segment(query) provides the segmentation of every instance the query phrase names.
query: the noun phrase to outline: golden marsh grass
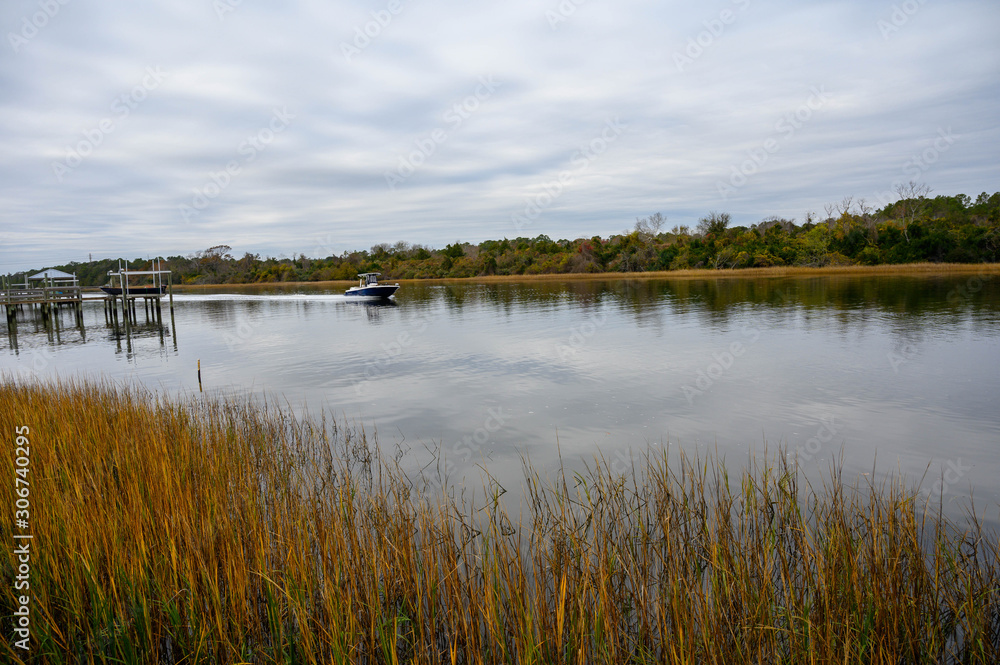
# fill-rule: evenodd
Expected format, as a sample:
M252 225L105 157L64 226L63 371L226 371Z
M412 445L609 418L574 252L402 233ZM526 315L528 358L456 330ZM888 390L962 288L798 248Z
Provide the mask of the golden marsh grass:
M299 417L272 403L170 398L140 388L93 382L31 383L0 383L0 422L11 452L2 456L5 515L13 515L14 427L31 428L32 640L29 653L14 648L9 627L14 605L11 521L2 520L4 585L0 598L0 658L8 662L78 663L994 663L1000 651L1000 550L997 535L971 517L960 526L928 512L914 490L896 481L868 484L847 483L834 468L820 487L807 485L793 463L762 458L736 473L719 459L670 461L650 454L622 476L598 458L581 474L558 473L548 482L526 462L523 511L509 515L497 500L474 505L423 490L380 453L373 437L321 417Z

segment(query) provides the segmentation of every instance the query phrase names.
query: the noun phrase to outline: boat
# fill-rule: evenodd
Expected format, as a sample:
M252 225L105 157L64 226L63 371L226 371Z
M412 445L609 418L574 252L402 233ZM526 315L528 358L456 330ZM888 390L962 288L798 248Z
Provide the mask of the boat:
M129 296L157 296L164 295L167 289L163 286L129 286L127 292ZM121 296L123 292L122 287L102 286L101 290L112 296Z
M394 285L378 284L378 277L382 274L377 272L371 272L358 274L360 280L359 285L350 287L345 293L345 296L358 298L377 299L387 299L393 295L399 287L398 283Z

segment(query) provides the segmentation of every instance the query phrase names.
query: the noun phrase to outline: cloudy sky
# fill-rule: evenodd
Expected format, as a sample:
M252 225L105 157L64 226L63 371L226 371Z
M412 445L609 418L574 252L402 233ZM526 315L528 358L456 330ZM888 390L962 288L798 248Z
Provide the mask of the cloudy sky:
M441 0L293 0L277 3L254 0L4 0L0 9L0 272L102 257L189 254L216 244L232 245L234 253L323 256L400 240L440 247L446 243L543 234L562 239L622 232L639 218L659 211L673 224L693 224L710 210L730 212L737 224L751 224L770 214L799 219L849 195L876 203L900 183L916 179L940 195L1000 190L1000 9L995 0L817 1L718 0L694 3L623 0L528 0L494 3Z

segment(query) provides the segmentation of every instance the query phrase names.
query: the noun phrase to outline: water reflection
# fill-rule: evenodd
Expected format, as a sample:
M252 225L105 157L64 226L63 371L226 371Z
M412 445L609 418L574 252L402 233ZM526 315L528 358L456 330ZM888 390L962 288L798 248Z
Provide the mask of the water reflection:
M79 309L72 307L55 307L47 313L33 306L15 308L13 315L8 317L6 329L8 348L18 357L22 350L32 351L36 356L41 347L66 350L85 345L89 342L114 346L117 354L123 354L129 361L133 358L137 348L146 340L157 339L160 347L165 349L168 337L173 339L173 350L177 351L176 336L176 327L171 310L168 324L164 324L156 311L148 306L137 311L134 318L128 317L122 312L111 313L103 300L84 301ZM103 325L101 319L103 307Z
M368 322L374 325L383 324L382 312L386 309L398 308L398 304L392 300L381 300L377 301L353 301L348 304L364 311Z
M584 460L599 452L613 460L659 447L718 452L741 459L753 448L783 446L812 470L823 470L843 452L850 471L902 471L913 478L957 466L970 471L947 487L953 499L970 491L1000 496L1000 461L993 452L1000 437L1000 376L1000 283L977 277L887 277L536 281L520 283L406 283L390 303L357 302L323 286L260 286L197 291L176 295L176 317L116 331L106 325L99 308L85 308L83 327L46 328L26 319L7 337L10 353L0 354L0 370L127 377L182 394L198 394L196 369L200 361L206 395L258 394L313 412L320 409L374 428L387 447L442 450L457 477L485 463L497 481L517 485L524 453L543 469L558 462L557 441L565 460ZM49 352L50 363L36 368L38 358L23 349Z
M660 280L585 280L565 282L548 281L470 285L407 284L400 298L411 304L426 303L438 298L452 311L460 311L466 307L491 306L508 315L528 302L535 310L558 306L568 301L599 304L609 301L639 317L667 303L675 314L696 313L710 324L727 322L743 305L782 311L799 309L843 312L861 321L867 313L894 313L917 317L938 313L958 321L968 313L988 315L994 322L1000 303L1000 290L991 278L959 276L947 277L878 276L864 277L838 277L774 278L747 279L739 278Z

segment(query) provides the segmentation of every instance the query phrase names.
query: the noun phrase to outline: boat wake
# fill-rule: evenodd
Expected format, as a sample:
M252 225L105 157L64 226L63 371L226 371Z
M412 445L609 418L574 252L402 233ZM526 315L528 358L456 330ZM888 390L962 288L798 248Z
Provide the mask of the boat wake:
M257 302L298 303L302 302L315 303L345 303L352 302L352 299L340 294L304 294L300 293L284 294L194 294L187 293L175 294L173 299L178 302Z

